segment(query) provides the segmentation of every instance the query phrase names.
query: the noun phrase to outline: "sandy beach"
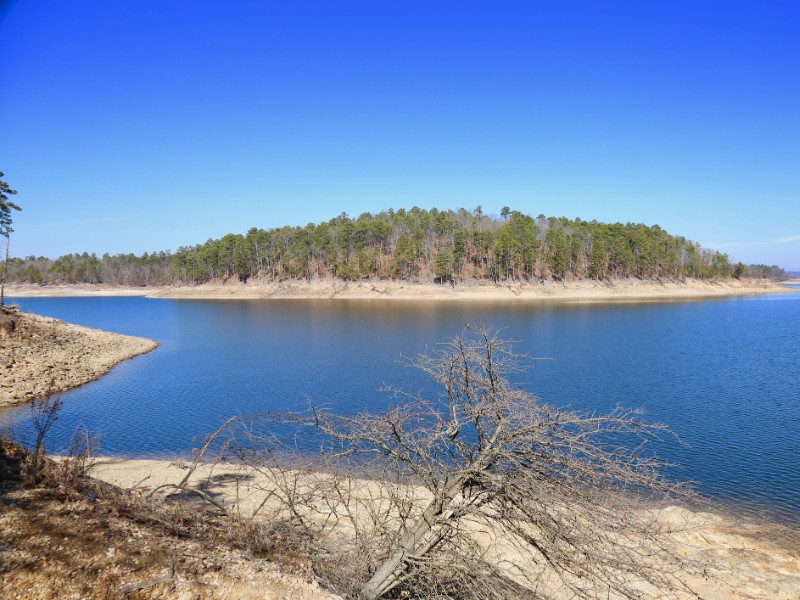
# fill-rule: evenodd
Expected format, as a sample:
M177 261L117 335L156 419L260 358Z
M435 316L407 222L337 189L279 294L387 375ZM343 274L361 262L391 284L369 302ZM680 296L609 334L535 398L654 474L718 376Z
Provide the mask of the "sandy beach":
M66 323L56 319L13 311L8 314L0 314L0 396L0 407L24 402L49 393L67 390L99 378L108 372L117 364L131 357L151 351L157 346L156 342L147 339L117 334Z
M778 544L775 540L782 539L781 528L775 525L738 522L733 518L705 512L694 512L683 507L672 506L656 509L658 520L674 528L673 540L687 560L703 562L704 574L686 574L685 583L707 600L754 600L758 599L795 600L800 596L800 555L785 544ZM188 487L204 490L236 512L249 515L264 498L268 484L250 471L245 476L240 467L232 465L201 465L189 478ZM178 484L187 473L188 465L180 461L175 462L155 460L127 460L101 457L92 468L91 475L127 490L134 486L143 494L165 484ZM687 592L682 598L697 597ZM365 481L364 486L375 485Z
M7 287L8 297L127 296L145 296L151 298L200 299L371 299L451 301L508 300L584 302L676 300L797 291L780 282L768 280L663 280L649 281L634 279L609 281L594 281L499 283L467 282L456 284L411 283L396 281L361 281L347 282L336 280L289 280L281 282L215 282L194 286L160 286L132 288L100 285L48 286L16 285Z

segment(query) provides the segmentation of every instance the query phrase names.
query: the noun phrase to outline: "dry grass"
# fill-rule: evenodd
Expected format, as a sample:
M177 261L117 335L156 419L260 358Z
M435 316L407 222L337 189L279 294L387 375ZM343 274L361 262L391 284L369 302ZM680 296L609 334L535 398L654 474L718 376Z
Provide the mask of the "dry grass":
M174 497L166 501L150 499L136 490L124 490L86 476L86 468L91 464L88 455L56 461L40 456L38 470L32 471L33 453L6 440L0 440L0 588L0 598L120 598L126 587L169 577L154 585L127 593L127 597L178 597L189 592L193 598L263 597L264 590L278 590L287 598L330 598L317 587L309 559L299 551L299 541L262 523L240 523L197 499Z

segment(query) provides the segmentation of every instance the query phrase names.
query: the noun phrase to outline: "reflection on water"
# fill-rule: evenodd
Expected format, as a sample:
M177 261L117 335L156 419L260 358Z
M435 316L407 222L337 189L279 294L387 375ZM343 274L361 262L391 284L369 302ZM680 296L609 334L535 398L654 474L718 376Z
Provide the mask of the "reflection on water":
M800 376L800 293L743 297L697 302L630 304L551 304L510 300L490 303L358 300L187 301L134 298L36 298L15 300L23 309L90 326L156 339L162 345L155 351L119 365L108 376L66 394L62 416L47 445L53 450L62 444L77 425L101 434L103 453L152 457L189 452L195 439L231 415L302 408L309 398L344 412L378 409L388 400L375 390L385 384L431 392L428 382L398 359L424 351L445 338L459 333L465 322L502 328L522 353L553 360L537 361L518 380L552 404L605 411L617 405L645 408L648 419L668 423L686 444L658 447L659 454L678 465L673 474L700 482L700 489L717 497L776 511L789 520L800 524L800 404L796 387ZM13 421L21 436L30 432L27 406L4 411L2 418Z

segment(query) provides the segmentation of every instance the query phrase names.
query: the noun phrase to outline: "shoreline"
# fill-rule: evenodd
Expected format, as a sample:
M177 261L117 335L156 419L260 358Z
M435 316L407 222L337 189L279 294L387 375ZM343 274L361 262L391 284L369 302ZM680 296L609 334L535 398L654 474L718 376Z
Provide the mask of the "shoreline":
M674 506L657 505L649 509L658 522L672 530L670 540L689 561L700 561L708 569L701 574L686 572L682 577L685 583L709 600L769 598L794 600L800 592L800 556L792 544L779 542L777 537L785 526L768 522L747 522L723 511ZM188 489L212 490L216 499L249 515L270 491L269 483L262 476L244 473L241 467L233 464L200 463L187 482ZM126 489L135 488L138 493L145 494L161 485L178 483L184 478L191 462L181 460L127 459L98 456L90 469L90 475L104 482ZM359 488L370 489L377 483L370 480L358 480Z
M0 315L3 319L0 335L0 408L21 404L45 396L78 387L104 376L118 364L130 358L152 351L159 345L152 340L108 332L72 324L53 318L15 311Z
M97 285L62 285L57 286L7 285L7 297L135 297L208 300L254 300L323 299L461 301L486 301L509 300L513 301L602 302L615 301L638 302L666 300L684 300L746 295L798 292L789 286L800 282L792 280L780 282L768 280L676 280L646 281L635 279L609 281L531 282L498 284L471 282L460 283L454 286L429 283L413 283L393 281L360 281L348 282L331 280L267 282L213 282L193 286L187 285L136 287Z

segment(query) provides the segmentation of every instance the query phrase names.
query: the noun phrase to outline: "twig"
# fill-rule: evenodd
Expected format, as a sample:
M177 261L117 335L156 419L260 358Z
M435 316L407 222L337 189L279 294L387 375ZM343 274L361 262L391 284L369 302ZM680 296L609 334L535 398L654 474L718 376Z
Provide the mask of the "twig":
M203 456L215 438L231 423L237 419L237 417L232 417L227 420L212 434L208 437L199 451L196 456L193 464L185 476L178 485L179 488L183 488L199 464Z
M135 483L131 486L130 491L133 491L140 485L145 481L151 477L150 473L143 478Z
M174 581L175 565L173 559L170 564L170 568L168 573L157 578L141 582L126 585L121 588L120 592L123 597L133 592L153 587L163 582Z

